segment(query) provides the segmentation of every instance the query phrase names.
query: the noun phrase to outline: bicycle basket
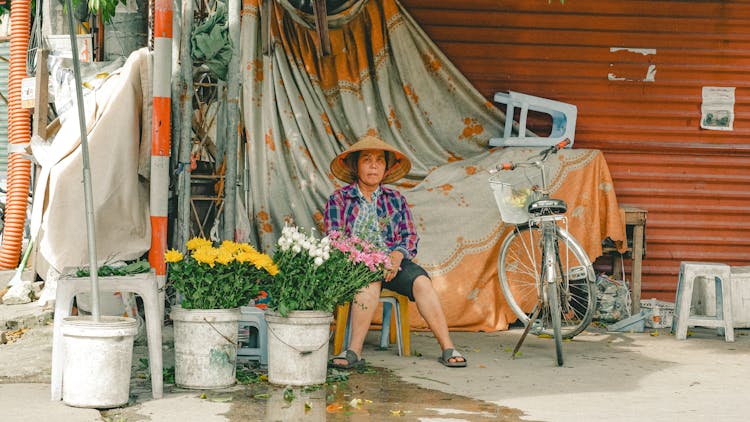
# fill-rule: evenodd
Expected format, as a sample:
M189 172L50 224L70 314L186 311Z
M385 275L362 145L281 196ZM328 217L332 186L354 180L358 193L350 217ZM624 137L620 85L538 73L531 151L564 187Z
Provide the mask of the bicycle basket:
M503 221L510 224L522 224L529 220L528 206L537 196L535 190L536 187L541 186L541 177L537 168L532 169L518 169L511 171L506 171L500 172L490 177L489 181Z

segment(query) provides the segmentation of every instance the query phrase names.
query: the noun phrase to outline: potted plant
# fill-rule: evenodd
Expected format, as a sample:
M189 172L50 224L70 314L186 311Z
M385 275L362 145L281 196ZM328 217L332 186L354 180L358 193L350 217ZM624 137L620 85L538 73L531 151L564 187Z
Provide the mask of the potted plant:
M175 363L175 384L184 388L207 389L222 388L234 384L235 378L238 337L239 307L247 304L260 293L261 284L278 272L270 256L257 251L250 244L225 241L217 249L208 239L194 238L186 243L187 251L185 255L175 250L166 251L165 259L169 266L168 279L180 297L180 305L173 308L170 315L174 323Z
M268 345L269 351L268 374L269 382L282 385L309 385L325 383L330 325L336 307L352 300L360 289L372 282L382 279L389 260L386 254L365 241L354 237L348 237L339 232L333 232L321 239L302 233L296 226L285 226L272 258L279 272L264 286L271 299L265 317L268 327Z

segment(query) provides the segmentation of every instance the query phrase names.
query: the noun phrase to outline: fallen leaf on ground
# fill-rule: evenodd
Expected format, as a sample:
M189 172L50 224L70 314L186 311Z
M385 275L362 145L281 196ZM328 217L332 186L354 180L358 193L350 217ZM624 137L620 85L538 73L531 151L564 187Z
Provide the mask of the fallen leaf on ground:
M341 404L337 403L333 403L326 406L326 412L331 413L335 412L342 409L343 407Z
M391 417L392 416L404 416L405 414L405 412L401 410L390 410Z

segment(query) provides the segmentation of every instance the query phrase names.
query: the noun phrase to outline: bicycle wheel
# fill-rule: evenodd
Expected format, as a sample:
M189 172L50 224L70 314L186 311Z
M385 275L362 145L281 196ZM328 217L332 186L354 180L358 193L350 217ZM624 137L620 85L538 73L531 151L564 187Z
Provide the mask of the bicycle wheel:
M549 242L543 242L543 252L542 259L543 265L542 269L543 273L541 279L546 290L546 297L553 335L556 351L556 359L558 367L563 365L563 358L561 324L561 296L559 295L558 280L561 278L556 275L560 269L559 264L560 260L557 254L557 247L554 240Z
M539 227L524 225L515 227L502 243L498 261L498 271L501 289L508 305L523 324L527 325L534 307L539 302L542 270L541 231ZM572 338L586 328L591 321L596 303L595 275L590 261L580 245L569 233L558 227L556 239L559 259L556 273L558 295L560 299L561 333L563 338ZM543 309L536 321L531 322L537 326L531 331L535 334L543 333L553 336L550 314Z

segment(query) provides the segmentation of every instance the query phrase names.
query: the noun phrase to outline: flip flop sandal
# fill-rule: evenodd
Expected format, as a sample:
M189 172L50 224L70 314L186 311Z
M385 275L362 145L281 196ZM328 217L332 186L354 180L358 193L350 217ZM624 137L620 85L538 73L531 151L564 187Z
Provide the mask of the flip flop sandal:
M456 367L467 367L467 361L465 357L459 352L452 348L448 348L443 351L441 356L437 360L442 364L447 367L455 368ZM451 358L455 359L459 358L464 359L461 361L450 361Z
M358 358L357 354L351 350L347 350L335 356L329 360L328 365L330 368L341 369L352 369L361 367L365 365L365 359ZM336 360L345 360L348 362L345 364L338 364L333 362Z

